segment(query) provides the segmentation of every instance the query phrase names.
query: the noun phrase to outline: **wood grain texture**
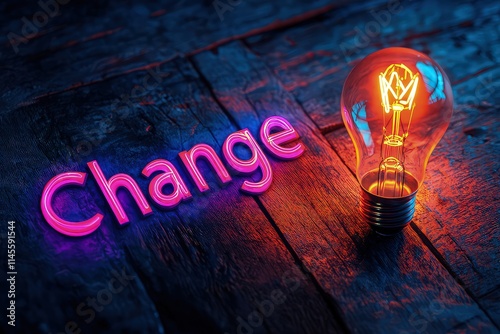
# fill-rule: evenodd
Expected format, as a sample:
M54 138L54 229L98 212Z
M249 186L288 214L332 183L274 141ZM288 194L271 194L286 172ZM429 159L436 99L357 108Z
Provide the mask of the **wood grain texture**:
M399 12L390 16L390 22L367 40L358 35L379 21L390 4L385 0L355 1L295 1L219 0L232 8L219 16L211 1L69 1L15 52L9 42L8 32L22 34L24 16L31 21L41 4L6 1L0 3L1 34L0 41L0 227L10 220L17 221L17 333L60 333L73 322L85 333L388 333L500 332L500 243L499 112L500 3L496 1L401 1ZM343 81L358 60L381 47L408 46L429 54L444 67L454 85L456 106L452 124L429 162L426 180L418 196L417 212L410 229L391 239L373 235L358 214L358 184L353 174L354 152L338 112ZM132 221L120 228L90 174L85 189L68 189L58 195L54 210L67 219L80 220L100 211L107 215L98 231L84 238L67 238L54 231L44 220L39 209L40 194L47 180L63 171L87 171L86 162L97 158L107 177L122 171L133 176L146 193L149 180L139 175L146 163L159 157L181 166L177 153L202 142L212 145L218 153L226 136L247 126L255 136L263 120L271 115L280 115L292 121L307 148L300 159L285 162L270 158L275 178L269 191L258 197L239 193L243 180L259 178L259 172L250 176L234 175L231 183L222 187L205 163L199 164L212 190L199 194L181 167L180 171L194 197L168 212L155 207L153 216L143 218L126 192L119 194ZM128 284L88 323L76 312L79 305L103 293L117 274L131 276ZM1 230L1 250L5 254L5 230ZM10 329L1 321L0 333ZM0 264L6 268L6 257L1 256ZM2 295L7 281L1 280Z
M497 141L482 142L487 134L499 131L497 109L499 90L498 80L500 29L499 6L497 2L472 4L464 2L454 6L438 6L431 13L425 3L403 3L401 12L395 15L388 26L378 35L371 38L367 46L353 50L352 59L347 64L350 69L359 59L381 47L396 46L406 46L425 52L441 64L455 87L455 95L458 111L453 120L459 129L453 139L447 142L454 156L446 169L444 159L439 173L435 173L433 177L443 174L448 176L446 184L457 184L456 195L460 194L460 200L454 199L449 190L438 184L429 196L440 198L449 205L424 206L427 210L434 211L434 216L421 212L421 218L431 222L421 226L433 226L431 243L438 242L442 248L440 252L451 266L452 270L477 297L494 294L498 289L498 231L499 217L497 196L499 181L490 175L497 175L498 166L490 160L497 160ZM351 22L362 22L358 27L363 28L375 18L370 11L364 10L348 19L341 20L335 17L335 11L328 15L324 22L308 24L281 32L248 38L248 45L259 54L280 78L288 89L287 83L306 83L300 87L291 87L291 91L314 121L325 131L343 126L339 112L341 85L348 72L345 66L338 66L330 60L335 54L335 43L327 43L331 32L335 34L333 41L337 42L350 31L358 35ZM353 170L354 158L347 135L343 129L343 135L338 138L338 131L329 136L330 141L345 163ZM443 210L453 222L454 236L445 238L442 223ZM490 314L498 326L500 317L496 307L491 308L491 303L485 309L491 309ZM462 139L478 140L474 152L466 151L464 147L471 144ZM465 223L473 216L476 223L464 234ZM457 243L464 245L447 249ZM455 161L461 161L462 165L457 166ZM485 189L478 193L474 188ZM374 11L380 13L382 6ZM319 33L327 29L328 33ZM328 74L324 79L322 73Z
M0 38L0 55L4 68L0 73L2 98L2 113L20 104L28 104L38 97L86 85L119 75L143 69L146 65L152 67L181 55L194 53L227 41L272 29L284 27L342 5L343 1L330 2L326 0L307 1L288 0L275 3L251 0L238 1L218 0L227 10L219 14L214 5L214 1L129 1L125 6L123 2L110 0L95 2L72 0L66 4L58 6L58 10L39 27L27 28L42 9L37 2L3 2L0 6L0 17L3 23Z
M128 196L121 197L132 220L128 227L119 228L93 179L89 177L85 190L66 191L57 199L56 210L61 216L77 220L101 211L106 216L99 230L88 237L70 238L58 234L45 223L37 206L44 183L58 173L72 170L85 171L85 162L97 159L108 178L119 171L132 175L145 192L149 181L139 175L146 163L156 158L166 158L180 166L176 154L202 141L218 149L224 139L235 129L213 100L196 73L186 60L175 60L160 67L164 80L127 108L111 107L116 96L140 84L147 72L139 72L87 87L45 98L32 106L19 108L3 119L1 140L3 160L11 163L2 165L1 203L10 203L1 216L16 219L19 229L24 232L17 237L18 248L24 250L18 254L20 293L17 298L19 313L37 306L41 311L19 316L19 330L26 332L47 332L63 331L66 318L84 322L74 312L73 306L97 293L110 275L110 269L123 266L136 277L127 293L120 294L93 322L82 327L87 332L237 333L241 317L245 322L266 301L272 300L277 291L285 300L274 308L255 329L254 333L285 332L289 333L318 332L337 332L341 330L332 312L313 283L303 272L253 198L240 195L238 189L243 179L237 176L227 187L221 188L206 165L200 164L212 190L207 195L198 194L188 182L194 200L168 212L155 208L153 217L143 218ZM77 147L80 141L94 142L92 148L79 155ZM32 275L36 275L37 283L31 285ZM295 282L300 282L300 289L293 289ZM13 168L15 164L25 166L19 169ZM185 181L188 176L180 169ZM61 279L64 285L55 285Z
M442 332L471 329L494 330L494 326L474 302L421 241L413 230L408 229L402 234L392 239L380 238L372 234L357 212L358 185L354 178L312 122L263 62L240 43L235 42L219 48L216 52L204 52L194 57L197 66L212 88L218 100L240 127L247 127L254 133L262 120L271 115L280 115L289 119L301 136L301 140L307 148L307 152L295 161L284 163L272 162L275 175L273 186L259 198L262 204L306 267L331 297L351 330L363 332L412 331L426 330ZM437 304L442 309L437 313L433 311Z
M482 83L500 75L500 66L465 82L455 85L455 108L453 118L448 130L430 158L426 173L426 179L417 196L417 211L413 220L414 226L435 247L446 264L463 285L479 302L495 323L500 327L500 315L498 305L500 274L498 264L500 260L500 210L500 198L498 194L500 161L499 138L500 128L498 114L499 86L494 84L486 86ZM347 166L354 174L356 161L354 149L346 130L342 128L327 135L328 140ZM471 95L472 91L479 93Z
M67 324L76 331L71 322L86 333L100 327L104 331L122 331L137 332L141 330L164 334L164 329L158 318L155 306L122 248L117 244L112 235L115 227L105 223L99 231L85 238L71 238L60 235L44 221L39 208L41 192L46 182L55 175L64 171L84 169L75 162L64 159L61 155L65 150L60 130L74 125L70 120L65 126L55 120L57 114L66 115L67 108L76 112L78 108L61 99L61 110L50 103L33 108L22 108L2 119L0 142L2 147L0 169L0 185L2 236L6 238L6 222L13 219L16 223L16 303L17 315L15 328L8 327L5 321L1 322L2 333L59 333L66 332ZM69 190L57 196L56 212L68 219L88 218L100 209L94 200L96 192L95 187L89 192ZM77 307L82 303L87 304L87 298L96 298L102 289L109 291L108 283L115 278L114 271L121 276L122 272L135 277L120 293L112 295L112 302L106 306L91 319L87 313L82 317L77 314ZM3 268L7 268L6 255L0 259ZM1 285L2 293L6 293L7 287L3 278ZM57 111L56 115L44 115L47 109ZM6 241L2 240L2 253L6 254ZM51 143L46 143L50 136L59 140L50 139ZM7 299L2 299L3 307ZM90 308L84 305L84 311Z
M322 21L313 21L284 30L251 37L246 40L250 48L264 59L266 63L280 79L285 87L303 107L319 127L325 132L343 125L339 111L341 91L345 79L354 65L367 55L381 48L395 46L409 47L424 52L433 58L443 67L453 83L464 80L498 64L499 58L499 43L500 4L494 1L476 2L444 0L437 6L431 1L402 1L391 14L391 2L369 2L362 8L351 6L332 11L324 15Z

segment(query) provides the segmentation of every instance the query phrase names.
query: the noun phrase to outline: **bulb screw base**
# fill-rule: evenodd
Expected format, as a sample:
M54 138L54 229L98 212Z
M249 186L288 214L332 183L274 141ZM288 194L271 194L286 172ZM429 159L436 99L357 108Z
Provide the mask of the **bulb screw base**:
M362 214L371 227L377 234L385 236L391 236L396 234L403 230L411 221L415 211L416 195L416 191L407 196L399 198L386 198L370 193L361 186L361 198L360 209Z

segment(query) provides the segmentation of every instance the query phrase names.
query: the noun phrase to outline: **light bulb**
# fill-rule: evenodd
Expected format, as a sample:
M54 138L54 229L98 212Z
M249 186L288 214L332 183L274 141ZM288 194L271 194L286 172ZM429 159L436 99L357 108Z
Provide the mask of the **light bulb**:
M355 147L357 160L356 174L361 187L361 211L365 219L377 233L384 235L392 235L402 230L413 218L417 190L423 182L426 165L433 150L445 132L449 124L453 109L453 97L449 80L440 66L428 56L411 49L395 47L383 49L369 55L357 64L349 74L344 84L341 101L342 118Z

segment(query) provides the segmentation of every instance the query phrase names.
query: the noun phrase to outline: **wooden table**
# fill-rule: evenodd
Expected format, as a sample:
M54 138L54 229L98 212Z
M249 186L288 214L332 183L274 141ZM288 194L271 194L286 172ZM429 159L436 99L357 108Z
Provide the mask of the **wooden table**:
M16 332L31 333L139 333L272 333L397 332L401 333L498 332L500 327L500 86L500 2L435 1L390 3L380 0L363 2L219 0L216 9L212 1L90 2L72 0L47 9L50 15L36 14L44 9L38 3L1 2L2 16L0 143L0 214L2 225L2 269L6 268L7 220L16 221ZM356 157L339 113L341 86L351 68L367 54L387 46L406 46L429 54L444 68L453 84L455 107L452 123L430 159L425 181L417 196L417 211L411 225L393 239L376 236L358 214L359 187L353 172ZM59 215L77 221L99 211L106 215L99 229L86 237L70 238L55 231L43 219L39 205L42 188L54 175L69 171L87 172L86 163L96 159L108 177L121 172L133 176L145 192L150 181L139 174L146 163L157 158L167 159L180 168L178 153L202 142L213 146L218 154L227 135L246 127L256 136L263 120L272 115L284 116L296 128L307 151L299 159L285 162L270 158L274 179L270 190L259 196L243 195L238 189L249 176L232 175L233 181L222 188L208 167L202 166L211 190L203 194L188 183L194 198L169 211L153 207L154 215L143 217L127 195L123 199L132 221L121 229L91 176L84 187L61 192L54 206ZM114 294L107 291L117 275L128 275L123 290ZM107 301L90 311L88 304L95 298ZM12 331L3 314L2 329ZM7 287L2 278L2 299Z

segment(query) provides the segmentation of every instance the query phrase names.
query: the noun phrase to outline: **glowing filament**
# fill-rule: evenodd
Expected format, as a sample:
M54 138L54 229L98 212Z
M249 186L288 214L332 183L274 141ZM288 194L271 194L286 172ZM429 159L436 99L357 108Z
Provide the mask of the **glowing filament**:
M379 82L383 109L384 121L381 163L379 167L378 189L377 194L384 196L402 196L404 188L404 142L407 137L415 105L414 101L419 79L418 73L413 74L411 70L403 64L391 64L385 71L379 75ZM401 113L410 113L407 124L403 124Z

